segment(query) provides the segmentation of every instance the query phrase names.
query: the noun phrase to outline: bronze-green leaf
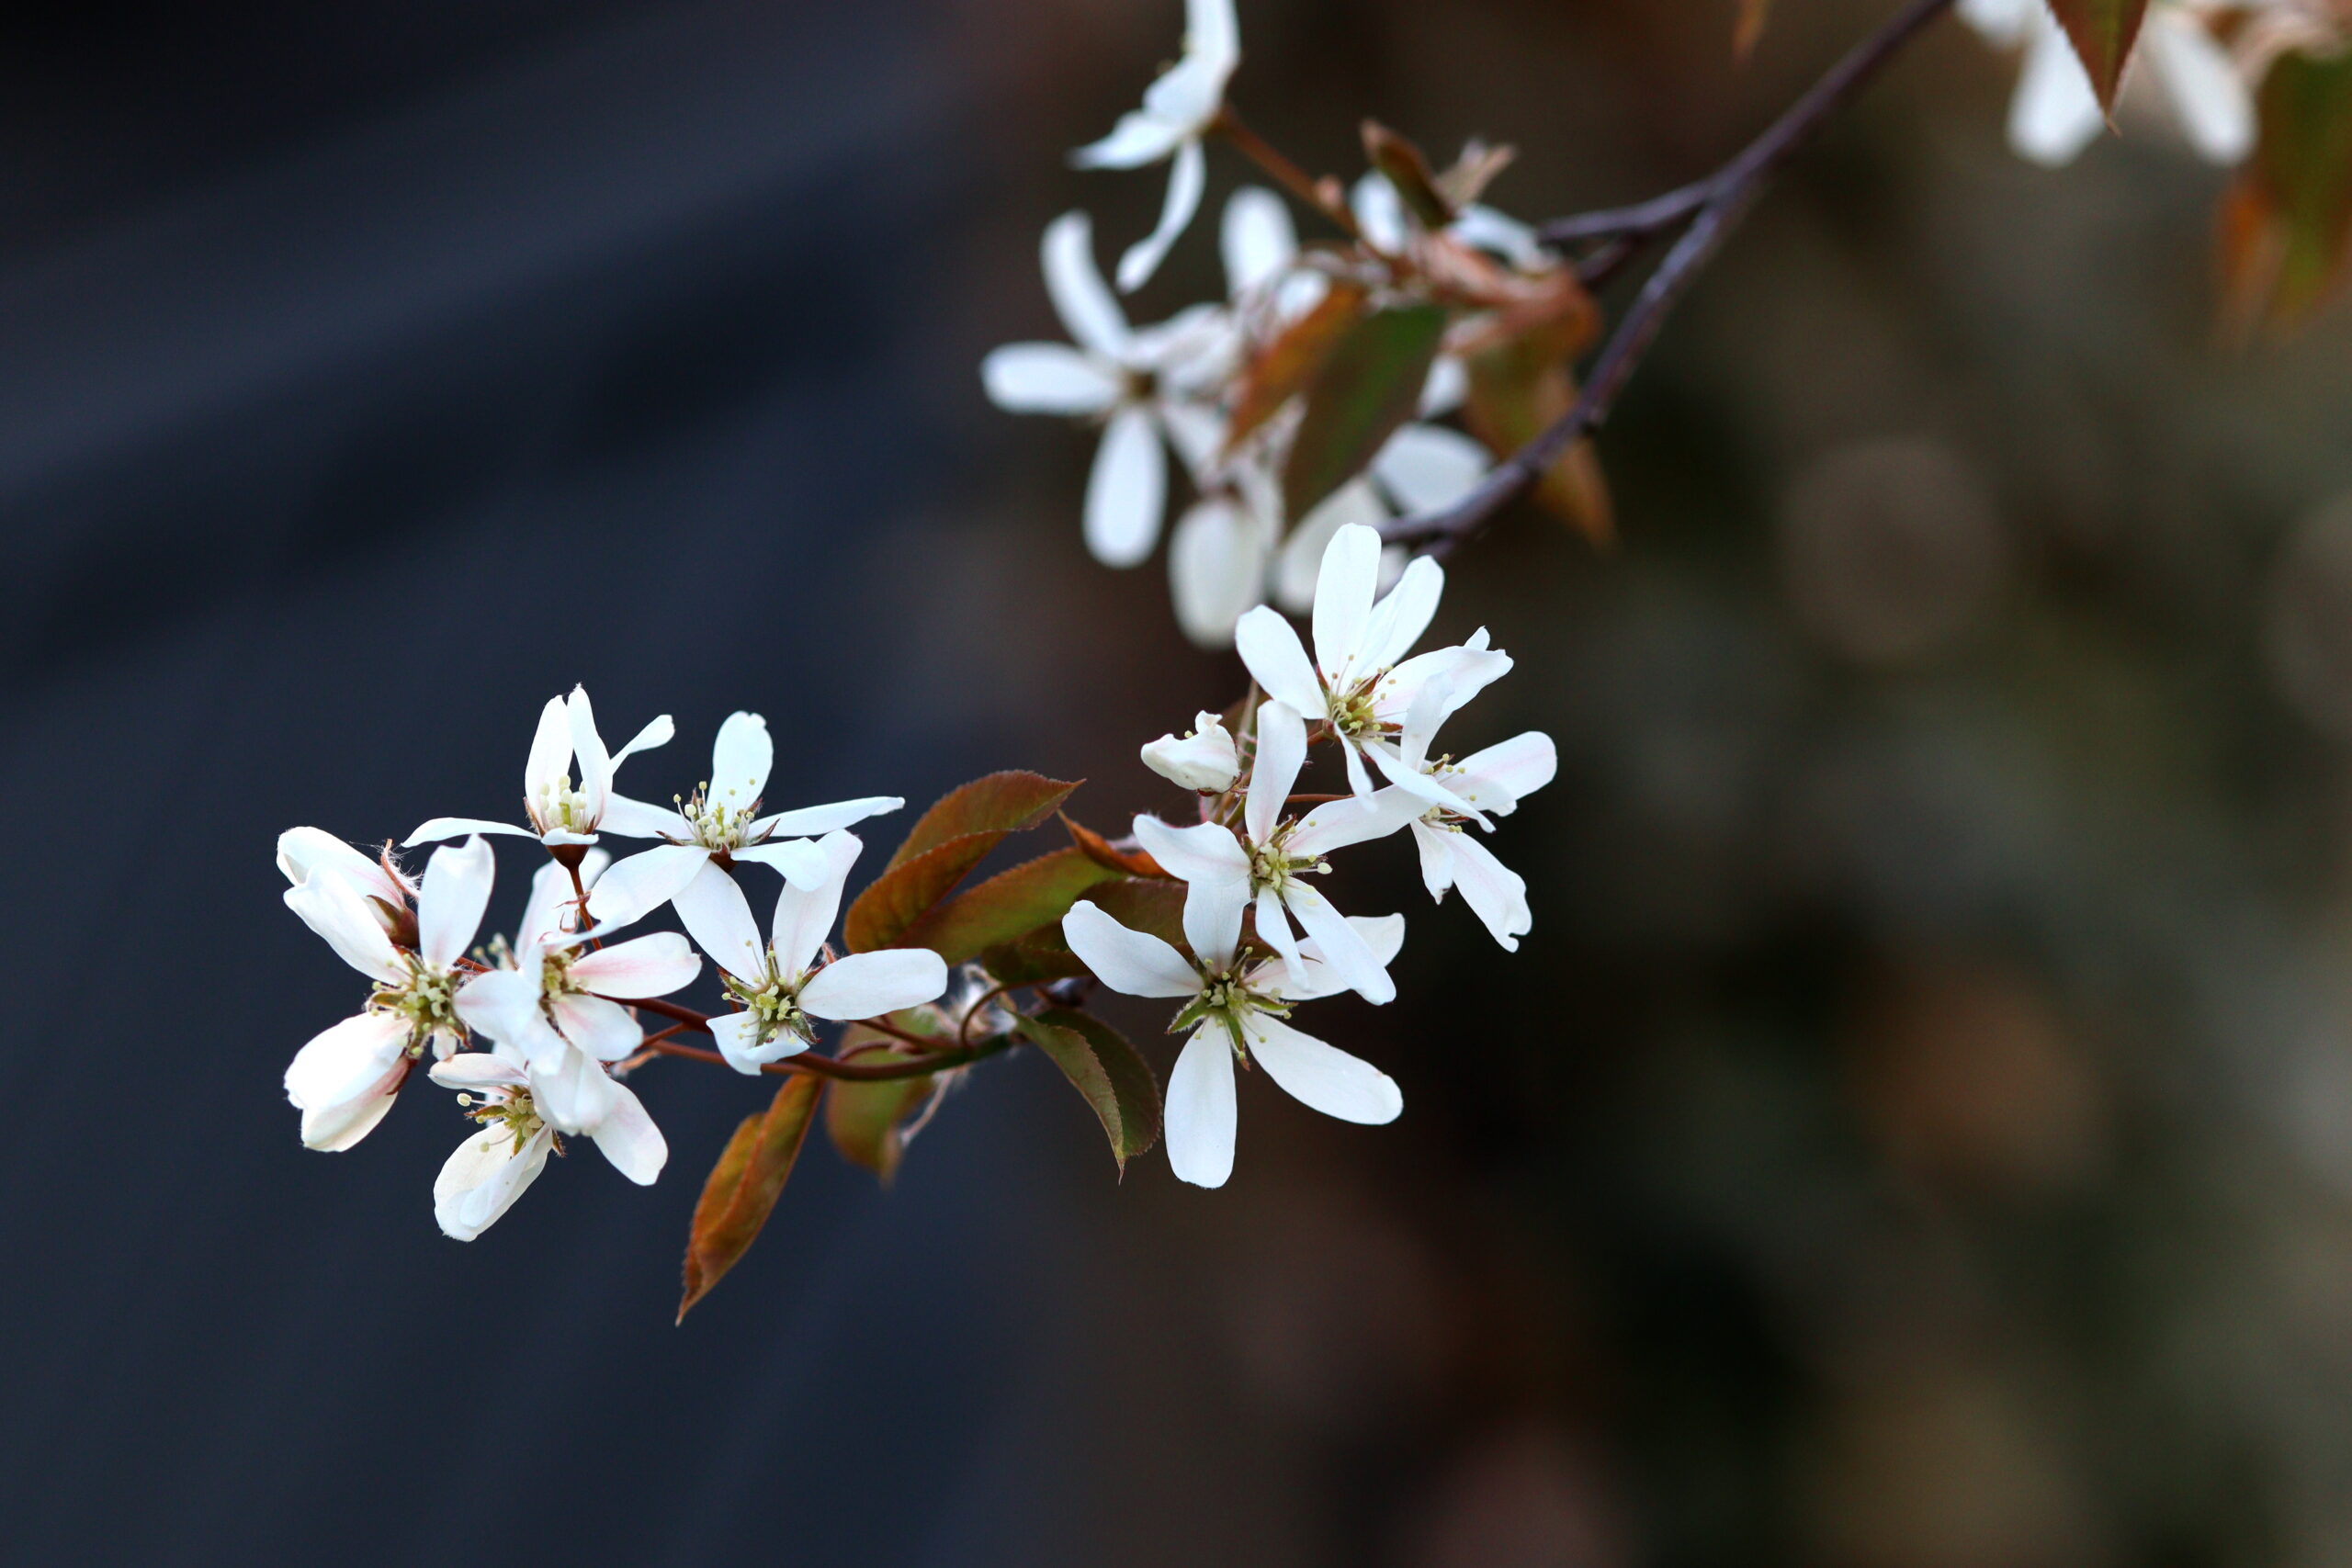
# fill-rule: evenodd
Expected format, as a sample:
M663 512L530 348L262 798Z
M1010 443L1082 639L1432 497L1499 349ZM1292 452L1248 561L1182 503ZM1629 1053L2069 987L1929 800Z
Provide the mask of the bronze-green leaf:
M1057 925L1071 906L1095 886L1125 874L1102 863L1078 848L1065 848L1011 868L933 907L899 936L899 944L935 950L950 965L966 962L989 947L1013 941L1043 926Z
M931 913L978 863L1011 833L1033 827L1052 814L1078 785L1027 773L1009 772L993 774L952 791L920 818L881 874L854 900L843 920L843 939L850 952L860 953L899 944L908 930Z
M2260 141L2224 210L2222 259L2233 306L2249 321L2265 315L2282 323L2308 315L2343 282L2352 244L2352 50L2330 57L2291 54L2279 58L2267 75L2259 95Z
M1181 949L1185 943L1181 922L1186 885L1173 880L1140 877L1106 882L1088 890L1084 896L1125 925L1159 937ZM1024 937L989 948L979 955L979 961L992 977L1002 983L1027 985L1083 976L1090 973L1065 942L1057 921L1036 929Z
M1406 206L1427 229L1439 231L1453 221L1456 212L1442 190L1423 151L1414 142L1369 118L1361 123L1361 133L1368 162L1384 176Z
M1331 350L1307 390L1305 411L1283 474L1284 501L1288 517L1301 520L1335 490L1364 470L1379 449L1415 410L1447 324L1448 311L1432 303L1380 310L1355 321Z
M1057 1064L1094 1110L1110 1141L1114 1156L1123 1175L1125 1160L1148 1149L1159 1137L1161 1103L1159 1083L1142 1056L1124 1036L1094 1017L1075 1010L1051 1010L1023 1020L1019 1032Z
M825 1124L833 1145L845 1159L871 1171L886 1184L893 1179L903 1151L902 1121L937 1091L938 1080L934 1075L863 1082L836 1080L825 1102ZM839 1059L873 1066L917 1060L913 1051L891 1045L850 1046L848 1035Z
M2149 0L2052 0L2052 6L2089 75L2102 107L2111 112L2125 67L2141 28Z
M1363 286L1346 280L1335 280L1318 302L1260 349L1238 378L1239 389L1228 423L1224 450L1231 453L1304 388L1320 369L1340 340L1366 310L1369 295Z
M1077 782L1056 781L1027 771L1005 771L985 776L949 792L923 814L911 828L885 869L893 869L955 839L983 832L1009 833L1035 827L1053 813L1079 785Z
M790 1174L807 1134L824 1080L797 1074L785 1079L765 1113L749 1117L740 1125L708 1177L694 1213L684 1267L684 1291L678 1312L679 1321L741 1257L763 1229Z

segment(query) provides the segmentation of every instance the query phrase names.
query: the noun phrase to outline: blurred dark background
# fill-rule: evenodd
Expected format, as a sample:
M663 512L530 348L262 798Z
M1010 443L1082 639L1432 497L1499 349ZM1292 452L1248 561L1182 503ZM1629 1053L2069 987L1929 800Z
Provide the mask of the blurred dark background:
M352 0L344 6L51 6L0 31L0 794L12 822L0 964L21 1022L0 1070L0 1552L9 1562L1374 1564L1404 1568L2338 1563L2352 1535L2352 341L2340 314L2292 341L2232 349L2214 332L2208 223L2221 178L2143 134L2053 177L2013 162L1998 136L2011 66L1947 28L1796 164L1679 317L1605 441L1624 541L1599 556L1537 514L1514 515L1457 568L1440 630L1487 624L1521 660L1458 740L1550 729L1563 771L1495 840L1532 881L1537 929L1514 958L1456 907L1430 910L1401 844L1353 865L1347 907L1409 912L1399 1003L1317 1018L1405 1085L1398 1127L1343 1128L1248 1081L1236 1180L1214 1195L1178 1187L1155 1152L1116 1185L1086 1109L1035 1059L996 1063L944 1104L888 1193L814 1145L765 1238L682 1329L670 1326L684 1224L709 1158L759 1091L680 1063L638 1077L674 1157L648 1191L578 1153L469 1247L435 1234L428 1187L464 1124L423 1089L352 1154L306 1154L277 1084L291 1051L356 1002L358 984L279 905L271 840L295 822L379 839L437 812L507 815L537 705L584 680L613 734L673 711L681 739L629 769L641 794L689 787L730 708L770 716L782 804L940 788L1001 765L1085 776L1091 821L1167 803L1133 748L1233 691L1238 667L1181 643L1159 569L1104 573L1078 544L1083 436L986 408L973 367L993 342L1055 333L1034 267L1042 224L1084 204L1114 244L1148 226L1159 182L1066 170L1175 50L1176 0L888 0L865 6ZM1725 155L1883 6L1787 5L1747 69L1728 58L1728 5L1284 0L1244 6L1239 103L1308 164L1352 175L1355 119L1371 113L1444 151L1477 132L1521 146L1495 199L1528 218L1651 194ZM1136 308L1148 320L1220 287L1205 220ZM508 921L528 862L502 852Z

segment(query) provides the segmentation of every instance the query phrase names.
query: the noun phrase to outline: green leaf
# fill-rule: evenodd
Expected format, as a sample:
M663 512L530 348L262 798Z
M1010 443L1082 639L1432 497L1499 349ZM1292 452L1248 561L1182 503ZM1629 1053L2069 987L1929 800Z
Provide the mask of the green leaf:
M1336 279L1314 307L1285 328L1255 355L1243 372L1225 441L1225 451L1229 454L1305 388L1318 372L1341 337L1365 313L1370 295L1361 284Z
M2111 113L2123 72L2141 28L2149 0L2052 0L2052 6L2089 75L2102 107Z
M1077 848L1065 848L1015 866L938 905L899 935L899 944L935 950L950 965L966 962L987 948L1022 937L1042 926L1057 924L1072 905L1095 886L1123 875Z
M938 1080L934 1075L866 1082L834 1080L824 1106L828 1135L844 1158L870 1171L887 1184L893 1179L904 1148L900 1122L937 1091ZM897 1045L850 1046L851 1040L862 1033L871 1039L874 1032L853 1031L845 1035L840 1060L875 1066L917 1060L916 1053Z
M1108 881L1086 891L1086 897L1125 925L1157 935L1181 949L1185 945L1181 920L1186 885L1155 877ZM1004 984L1029 985L1087 976L1089 971L1066 944L1057 921L1039 928L1022 939L991 947L979 954L979 961L992 977Z
M1122 1175L1127 1159L1150 1148L1159 1136L1161 1102L1158 1080L1136 1047L1109 1025L1077 1010L1050 1010L1023 1021L1018 1032L1055 1062L1092 1107L1103 1127Z
M1413 413L1447 324L1447 311L1441 306L1426 303L1383 310L1358 320L1333 347L1306 392L1306 408L1283 471L1283 492L1288 517L1301 520L1340 486L1362 472L1393 433Z
M2265 315L2282 323L2306 316L2324 301L2344 279L2352 237L2352 49L2330 58L2291 53L2278 60L2263 83L2259 96L2260 141L2224 210L2222 254L2225 276L2234 303L2247 320Z
M918 820L880 876L853 901L842 924L847 950L861 953L900 944L906 931L927 916L1006 836L1043 822L1078 785L1027 773L1011 772L991 774L948 794Z
M678 1312L679 1321L740 1259L763 1229L791 1172L808 1129L823 1080L797 1074L785 1079L765 1114L747 1118L739 1127L709 1175L694 1213L684 1267L684 1291Z

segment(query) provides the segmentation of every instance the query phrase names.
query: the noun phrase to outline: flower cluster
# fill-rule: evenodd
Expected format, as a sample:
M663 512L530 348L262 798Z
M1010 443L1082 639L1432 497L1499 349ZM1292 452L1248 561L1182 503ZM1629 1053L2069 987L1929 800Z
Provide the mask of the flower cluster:
M826 961L821 953L860 843L844 827L904 803L883 796L762 816L774 748L760 716L738 712L720 728L709 779L667 811L615 793L618 763L673 738L670 718L657 718L617 752L607 751L584 690L546 704L524 773L525 827L462 817L430 819L406 843L463 839L433 851L419 879L403 870L389 847L374 860L318 828L294 828L278 840L288 905L373 986L359 1012L317 1035L298 1053L284 1079L309 1147L348 1150L380 1122L420 1062L479 1125L447 1162L435 1187L435 1215L447 1235L469 1241L501 1216L569 1136L587 1136L630 1181L650 1184L666 1164L667 1145L625 1078L651 1039L639 1015L695 981L704 964L684 935L664 931L613 941L613 933L670 904L720 972L736 1010L698 1022L721 1041L727 1063L748 1074L810 1044L808 1018L856 1019L933 1001L947 988L939 956L912 949ZM491 836L536 837L547 850L512 938L475 943L495 882ZM748 863L783 873L773 944L760 940L735 870ZM597 841L604 833L661 841L616 863Z

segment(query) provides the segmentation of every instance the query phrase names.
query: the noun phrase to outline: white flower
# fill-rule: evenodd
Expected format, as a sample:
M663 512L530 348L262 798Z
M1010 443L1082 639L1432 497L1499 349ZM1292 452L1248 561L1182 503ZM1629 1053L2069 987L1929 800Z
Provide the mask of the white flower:
M1296 614L1310 610L1323 558L1340 529L1352 523L1377 528L1392 518L1451 506L1476 488L1489 469L1489 457L1484 446L1456 430L1412 423L1399 428L1383 446L1365 473L1341 486L1306 515L1283 541L1273 571L1273 602ZM1385 591L1402 574L1409 555L1401 546L1387 546L1381 551L1380 585Z
M763 716L740 710L723 723L715 740L711 775L679 811L610 794L604 812L603 830L628 837L663 839L663 844L619 861L597 882L587 909L600 926L626 925L653 911L699 875L724 876L713 861L765 863L806 888L822 875L826 863L808 835L820 834L904 807L899 797L868 797L763 816L757 814L774 766L774 744Z
M1520 800L1551 782L1556 771L1556 750L1549 736L1532 730L1458 761L1429 755L1436 729L1455 705L1443 682L1432 682L1408 714L1399 741L1400 763L1483 814L1510 815ZM1462 830L1474 818L1443 805L1430 805L1418 795L1392 785L1391 791L1425 808L1410 821L1426 885L1433 898L1440 901L1455 886L1500 945L1516 952L1519 938L1532 928L1524 879L1503 865L1478 838Z
M1221 793L1231 786L1240 771L1238 750L1219 715L1204 711L1196 714L1195 727L1181 739L1170 733L1142 748L1141 758L1146 766L1181 787L1209 794Z
M416 890L413 881L401 873L388 858L371 858L336 837L314 827L300 827L284 831L277 842L276 863L291 886L299 886L321 873L342 877L371 903L375 916L389 933L400 931L409 919L409 904Z
M1211 1189L1225 1184L1232 1168L1236 1124L1235 1060L1253 1058L1283 1090L1316 1111L1352 1122L1375 1125L1395 1120L1402 1109L1401 1092L1392 1079L1368 1064L1295 1029L1285 1021L1290 1003L1335 994L1347 987L1325 964L1310 942L1296 967L1278 959L1245 965L1236 961L1241 919L1238 904L1187 902L1184 930L1197 960L1190 960L1158 937L1125 928L1091 901L1080 901L1064 919L1062 931L1072 950L1105 986L1131 996L1186 999L1170 1032L1191 1031L1168 1083L1163 1122L1171 1169L1181 1179ZM1351 921L1356 935L1385 965L1402 945L1405 919L1393 916Z
M560 1149L556 1125L544 1112L544 1081L526 1067L513 1048L503 1045L494 1052L468 1052L435 1065L430 1075L436 1083L463 1091L460 1101L481 1125L449 1156L434 1185L435 1217L446 1235L469 1242L500 1218L541 1171L550 1152ZM596 1122L582 1129L623 1175L639 1185L650 1185L666 1163L667 1144L633 1092L610 1079L611 1097Z
M1540 271L1552 265L1553 259L1532 227L1482 203L1463 205L1442 232L1460 243L1493 254L1524 271ZM1350 191L1350 205L1364 238L1378 250L1393 254L1405 250L1421 226L1388 179L1375 171L1363 175Z
M1182 57L1148 87L1141 108L1125 115L1108 136L1072 153L1071 163L1082 168L1136 168L1172 158L1170 178L1160 218L1153 232L1128 249L1116 268L1120 289L1129 293L1148 281L1198 209L1204 186L1205 158L1200 142L1223 109L1226 86L1239 60L1238 28L1232 0L1186 0L1187 23Z
M726 1061L744 1074L806 1049L813 1040L813 1020L854 1021L935 1000L946 990L949 976L939 954L924 949L888 949L847 956L819 965L819 957L838 911L846 877L863 845L854 835L837 829L819 841L826 870L816 886L804 888L786 881L777 902L771 940L763 942L747 901L731 876L696 877L673 902L688 931L724 973L727 991L741 1010L711 1019L709 1028Z
M1264 601L1269 572L1282 532L1281 487L1271 462L1272 448L1255 441L1213 471L1198 475L1205 491L1178 523L1168 551L1171 598L1181 629L1196 645L1215 650L1230 647L1239 616Z
M1363 758L1368 756L1385 772L1396 764L1391 739L1425 682L1442 676L1464 700L1510 669L1509 656L1487 648L1483 629L1465 644L1403 660L1433 616L1442 590L1443 570L1425 557L1413 560L1386 596L1375 603L1382 540L1372 527L1351 524L1337 530L1322 558L1313 608L1315 659L1310 660L1295 630L1272 607L1261 606L1244 615L1237 628L1236 645L1251 674L1271 697L1329 727L1340 742L1353 794L1369 795L1374 789ZM1440 791L1430 795L1431 804L1455 804Z
M405 846L475 833L534 836L549 847L593 843L607 807L613 775L620 762L635 752L666 744L674 731L669 716L658 716L616 753L608 753L597 729L585 690L576 687L569 698L551 698L543 709L525 770L525 801L529 828L472 818L438 817L422 825L403 841ZM582 772L576 788L569 767L576 755Z
M1334 851L1393 833L1422 812L1423 802L1396 789L1320 805L1302 818L1285 818L1285 805L1306 760L1306 736L1302 716L1282 702L1269 702L1258 710L1256 752L1244 807L1242 834L1216 822L1179 829L1150 817L1136 817L1133 829L1143 847L1163 868L1187 883L1186 926L1220 931L1228 919L1238 931L1242 908L1254 905L1257 935L1289 964L1294 976L1303 976L1301 948L1289 921L1294 915L1314 942L1337 982L1378 1005L1393 999L1396 990L1384 964L1350 921L1303 878L1329 870L1323 857Z
M2157 0L2148 9L2123 86L2125 105L2146 101L2144 77L2152 77L2193 150L2209 162L2227 165L2241 162L2253 147L2256 127L2252 93L2246 80L2208 26L2206 17L2229 7L2181 0ZM2023 46L2025 62L2009 114L2008 138L2018 155L2049 167L2070 164L2108 124L2088 73L2045 0L1961 0L1960 14L1996 44Z
M582 951L584 935L565 933L558 917L570 878L563 867L550 863L536 874L532 902L507 963L473 978L456 996L457 1015L470 1028L505 1045L529 1069L537 1087L539 1113L563 1133L592 1132L603 1122L623 1090L601 1065L623 1060L638 1049L646 1032L623 1000L668 995L692 982L702 966L684 938L673 932L653 933L590 951Z
M1108 567L1133 567L1150 556L1163 522L1168 487L1163 436L1190 466L1205 465L1222 439L1221 422L1202 400L1227 372L1237 340L1222 311L1197 306L1158 328L1132 329L1094 267L1089 219L1072 211L1047 227L1042 244L1045 278L1057 311L1077 346L1029 342L1000 346L984 358L981 376L990 400L1008 412L1064 414L1100 420L1104 429L1087 487L1084 535L1091 551Z
M347 1149L368 1134L388 1111L411 1066L430 1044L442 1056L456 1049L463 1032L455 999L464 976L458 965L470 944L491 892L495 865L489 846L475 837L462 846L439 849L429 860L415 910L415 947L396 947L369 897L334 871L314 871L285 895L286 903L349 964L376 984L364 1010L316 1035L296 1055L283 1077L288 1101L302 1111L301 1136L306 1145L323 1150Z

